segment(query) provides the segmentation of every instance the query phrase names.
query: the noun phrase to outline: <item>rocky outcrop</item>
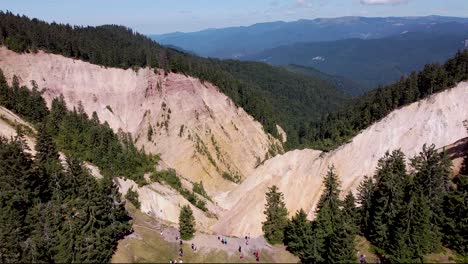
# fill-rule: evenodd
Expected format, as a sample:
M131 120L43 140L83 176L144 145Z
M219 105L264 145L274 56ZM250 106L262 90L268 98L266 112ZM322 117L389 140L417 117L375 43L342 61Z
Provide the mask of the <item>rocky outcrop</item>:
M226 180L222 176L229 176L234 179L244 177L251 174L254 168L264 160L272 144L281 145L278 141L263 131L263 127L242 109L238 107L216 87L211 84L185 75L171 73L166 76L162 72L147 68L137 70L127 69L107 68L57 55L40 52L36 54L18 54L1 47L0 52L0 67L9 81L15 75L19 76L21 84L29 85L31 80L36 81L39 87L45 89L43 95L49 105L53 98L63 94L69 108L78 107L80 103L90 116L94 110L102 122L106 122L116 131L121 129L132 134L138 146L151 153L159 153L162 159L168 166L176 169L183 177L195 182L202 181L209 193L231 189L236 185Z
M457 87L447 90L423 100L394 111L386 117L363 131L349 143L329 153L325 153L309 149L292 151L275 157L267 161L256 169L243 183L230 192L219 195L216 199L218 203L229 209L214 226L214 230L223 234L242 235L249 232L256 235L262 234L261 223L264 219L263 213L267 188L272 185L277 185L284 194L286 205L291 215L303 207L308 213L309 218L313 217L315 207L321 194L322 187L322 179L330 165L334 165L342 183L343 196L349 191L355 191L364 175L373 175L379 158L383 156L386 151L400 149L409 157L415 156L421 149L424 144L435 144L438 148L446 146L468 136L466 128L468 124L468 83L460 83Z

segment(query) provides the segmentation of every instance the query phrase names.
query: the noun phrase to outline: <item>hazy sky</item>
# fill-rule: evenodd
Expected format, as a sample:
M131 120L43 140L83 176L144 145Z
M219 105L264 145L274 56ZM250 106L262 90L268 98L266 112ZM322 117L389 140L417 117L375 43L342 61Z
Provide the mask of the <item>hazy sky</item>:
M178 31L189 32L209 28L248 25L259 22L276 21L280 20L287 21L302 19L311 19L319 17L360 16L418 16L425 15L468 16L468 0L164 0L22 0L0 0L0 10L7 10L43 20L82 25L121 24L133 28L142 33L164 33Z

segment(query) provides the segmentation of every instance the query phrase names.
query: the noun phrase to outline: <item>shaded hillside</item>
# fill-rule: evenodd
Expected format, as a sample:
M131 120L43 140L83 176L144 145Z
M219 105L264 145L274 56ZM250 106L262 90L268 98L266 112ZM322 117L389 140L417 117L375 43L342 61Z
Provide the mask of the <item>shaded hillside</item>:
M352 80L341 76L336 76L325 73L318 70L314 68L299 65L292 64L283 67L290 71L303 74L311 77L321 79L330 83L334 85L337 89L342 91L348 94L355 96L363 94L366 91L362 87Z
M25 17L16 16L10 13L0 13L0 43L17 52L35 52L39 49L105 66L126 68L130 67L135 68L149 66L163 69L167 72L178 72L211 82L263 125L267 132L277 135L276 124L280 124L291 137L288 143L292 146L298 146L299 123L316 121L319 115L333 110L345 100L346 96L329 86L323 87L320 81L263 64L255 64L255 73L249 73L237 70L249 68L252 64L246 63L202 58L161 46L144 36L122 26L109 25L96 27L76 27L55 23L49 24L38 20ZM296 91L304 91L308 96L298 98ZM299 117L290 113L302 113Z
M384 85L397 80L401 77L421 68L428 63L443 62L460 50L465 48L465 41L468 37L468 25L444 24L437 27L437 34L430 32L411 32L386 38L365 40L361 39L350 39L331 42L320 42L298 43L287 46L276 47L245 58L249 60L260 61L276 65L283 65L296 64L315 68L321 71L334 75L342 76L355 81L365 89L370 90L380 85Z
M202 56L222 58L238 58L243 59L248 56L266 49L269 49L283 45L288 45L299 42L333 41L352 38L369 39L376 39L398 34L405 31L425 31L431 33L437 32L434 28L440 24L447 23L468 24L468 19L464 18L433 16L425 17L354 17L320 18L312 20L301 20L289 22L274 22L260 23L245 27L235 27L203 30L198 32L184 33L179 32L167 34L150 36L155 40L161 43L174 45L187 50L191 50Z

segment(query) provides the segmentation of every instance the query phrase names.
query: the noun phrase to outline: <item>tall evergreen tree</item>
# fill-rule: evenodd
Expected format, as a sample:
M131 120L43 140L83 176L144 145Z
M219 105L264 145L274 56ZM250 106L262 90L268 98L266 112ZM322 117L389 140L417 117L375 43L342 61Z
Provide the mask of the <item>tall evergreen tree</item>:
M27 262L31 261L24 254L27 250L26 241L30 234L30 230L25 224L28 212L31 207L31 192L28 186L33 174L33 163L30 154L24 151L25 145L21 138L16 138L10 142L6 139L0 136L0 233L0 262Z
M264 213L266 216L266 221L262 222L262 228L265 237L268 242L272 244L278 244L283 242L284 238L284 229L288 222L287 218L288 214L287 210L285 206L283 194L279 192L277 186L273 185L266 194L266 202Z
M468 175L460 174L454 180L455 186L453 190L451 190L445 198L443 204L445 219L443 227L444 239L444 243L453 249L454 249L460 254L466 257L468 256L468 232L465 231L468 230ZM466 156L465 161L466 163Z
M404 190L407 178L405 160L404 154L399 150L394 150L391 154L387 152L384 157L379 160L377 170L375 177L375 190L372 196L372 206L370 212L370 222L369 237L372 243L381 249L390 248L390 241L391 231L395 224L399 221L397 217L404 203Z
M332 165L329 169L323 181L324 183L324 190L317 205L316 222L317 224L315 232L319 234L323 235L323 250L321 254L321 257L324 261L332 263L347 263L355 261L354 246L355 232L346 221L342 209L343 203L339 198L341 190L340 189L340 184L334 167Z
M359 222L360 231L364 236L369 237L370 231L370 226L371 222L370 218L372 206L372 196L374 192L374 182L372 177L365 176L363 180L358 187L357 201L361 205L357 208L360 215Z
M445 151L439 153L435 148L435 144L428 147L424 145L422 150L419 155L415 157L411 160L411 164L415 171L414 177L415 185L418 186L421 192L429 202L430 210L430 221L435 237L439 239L430 241L434 251L441 246L440 239L442 237L440 230L444 222L443 201L449 187L448 182L451 175L451 168L452 164Z
M42 202L47 202L50 198L52 194L52 190L56 187L52 184L60 178L61 166L59 159L59 155L52 137L44 125L40 125L38 131L37 142L35 146L36 153L35 162L35 166L36 176L31 183L33 189Z
M356 206L356 200L352 192L349 192L346 196L343 203L343 208L342 210L344 219L348 228L356 235L358 232L358 228L360 220L360 217L359 212Z
M433 245L437 243L439 235L432 231L430 220L432 212L431 213L429 201L426 196L422 193L420 188L415 184L411 178L408 178L408 183L405 189L405 193L404 202L397 217L398 221L396 221L393 227L390 231L390 243L388 248L385 248L388 252L392 260L396 262L423 262L424 255L430 253Z
M184 205L181 209L179 217L179 230L181 238L182 239L187 240L191 239L194 235L195 231L195 219L194 219L192 210L189 205Z
M287 247L288 251L299 257L301 260L305 260L307 255L307 248L311 247L312 241L312 230L311 223L307 220L307 216L304 210L302 209L296 212L296 213L288 223L285 228L284 233L284 242Z

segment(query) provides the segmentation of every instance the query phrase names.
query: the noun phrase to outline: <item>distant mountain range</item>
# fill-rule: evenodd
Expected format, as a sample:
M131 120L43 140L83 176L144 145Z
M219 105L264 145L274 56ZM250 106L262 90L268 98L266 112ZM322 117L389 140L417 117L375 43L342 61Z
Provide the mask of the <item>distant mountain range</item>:
M352 38L367 39L377 39L399 34L405 32L425 31L430 33L439 24L453 23L467 25L468 18L432 16L424 17L387 17L383 18L373 17L356 17L322 18L311 20L300 20L292 22L275 22L261 23L245 27L234 27L218 29L209 29L197 32L187 33L178 32L160 35L151 35L150 37L160 43L166 45L170 44L206 57L229 58L242 58L270 48L301 42L313 42L334 41Z
M381 85L387 84L422 67L428 63L443 62L459 50L468 47L468 18L433 16L424 17L387 17L383 18L355 17L325 18L287 22L279 22L261 23L246 27L235 27L220 29L211 29L190 33L175 33L151 36L151 38L163 44L206 57L229 58L265 62L270 64L286 66L292 64L308 68L294 68L294 71L316 76L317 71L329 76L327 80L344 89L351 94L360 94Z
M468 25L464 28L458 27L459 31L455 33L410 32L380 39L349 39L330 42L319 42L299 43L274 48L243 58L247 60L260 61L276 65L285 65L294 64L312 67L332 75L338 75L354 81L361 85L363 90L371 89L381 84L387 84L423 67L426 63L440 63L466 47L465 41L468 37Z

